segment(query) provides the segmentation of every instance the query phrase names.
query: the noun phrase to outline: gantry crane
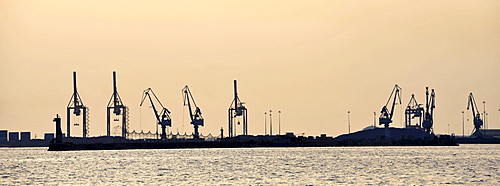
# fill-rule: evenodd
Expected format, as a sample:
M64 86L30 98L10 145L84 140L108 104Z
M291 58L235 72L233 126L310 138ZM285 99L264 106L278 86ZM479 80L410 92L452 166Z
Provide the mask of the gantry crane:
M405 127L408 128L413 128L420 129L422 126L422 122L424 110L421 103L419 105L414 96L414 94L412 94L412 96L405 110ZM416 118L417 118L417 122L416 123L412 123L412 121Z
M166 135L166 128L167 126L171 127L171 119L169 115L171 113L167 108L162 105L160 101L151 88L147 88L149 89L144 90L140 106L142 106L145 99L149 98L151 106L154 112L156 120L157 120L157 124L161 126L161 139L164 140L167 138ZM151 93L155 99L160 106L162 107L161 111L157 110L154 104L153 98L151 97Z
M426 87L426 106L423 124L423 127L424 131L430 134L434 133L433 132L433 111L435 107L435 96L434 89L431 90L430 97L428 87Z
M229 137L233 137L236 133L236 131L234 127L235 122L235 118L239 117L240 115L243 119L243 127L242 125L243 131L243 135L248 135L247 116L247 109L244 105L244 101L242 103L238 96L237 89L237 82L238 81L234 80L234 98L228 110L228 131ZM240 123L238 120L237 124L240 125Z
M402 89L396 84L393 89L389 98L385 106L384 105L381 111L381 114L379 118L379 125L384 125L386 129L387 128L388 128L390 123L392 123L392 118L394 113L394 109L397 102L395 101L399 99L399 104L401 104L401 100L400 93ZM390 111L388 110L387 105L388 107L390 102L391 104L391 108ZM392 103L391 103L391 99L392 99Z
M82 134L83 138L87 137L89 131L89 127L88 122L89 124L88 111L89 111L88 107L84 105L82 100L77 90L76 77L76 73L74 70L73 75L73 89L74 91L69 103L68 102L67 111L67 136L70 137L71 135L71 119L70 115L72 108L73 110L73 114L77 116L77 117L83 114L82 124L83 124L82 128L83 130ZM73 126L79 126L79 125L76 120Z
M197 106L188 86L187 84L182 90L183 94L183 96L184 106L188 106L191 122L194 128L194 139L198 139L199 137L199 132L198 130L199 126L204 126L204 119L202 115L201 109Z
M481 128L483 124L483 120L481 118L480 113L475 102L475 100L472 93L470 93L468 99L468 105L467 110L469 110L471 108L474 119L473 121L474 127L474 129L471 135L473 137L482 137L483 135L482 131L481 133Z
M111 115L110 111L113 110L113 113L117 116L121 115L122 117L121 136L124 138L128 137L127 136L128 122L128 107L124 105L117 91L116 80L116 73L117 72L113 71L113 93L108 103L107 108L107 136L111 136ZM114 121L120 121L120 119L115 117Z

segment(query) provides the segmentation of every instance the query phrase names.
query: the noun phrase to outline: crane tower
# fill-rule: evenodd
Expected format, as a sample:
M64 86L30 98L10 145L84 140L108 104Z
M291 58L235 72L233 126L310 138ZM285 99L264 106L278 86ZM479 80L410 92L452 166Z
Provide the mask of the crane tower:
M422 128L422 124L424 109L422 106L422 104L418 104L414 96L414 94L412 94L412 96L405 110L405 127L408 128L414 128L418 129ZM411 122L415 120L415 119L417 120L416 123Z
M427 86L426 89L426 106L423 124L423 127L424 131L430 134L434 133L433 132L433 111L435 107L435 96L434 89L432 89L430 94L429 96L429 91Z
M165 107L162 104L151 88L147 88L149 89L144 90L140 106L142 106L146 98L149 98L151 106L154 112L156 120L157 120L157 124L161 126L162 129L161 134L161 138L162 140L166 140L166 128L167 126L171 127L171 119L169 115L171 112ZM154 104L153 97L152 99L151 94L153 95L156 101L162 108L161 112L157 110Z
M199 126L204 126L204 119L202 115L201 109L197 106L188 86L187 84L182 90L183 94L183 96L184 106L188 106L190 116L191 124L193 125L194 129L194 139L199 139L199 132L198 130Z
M234 98L228 110L228 131L229 137L232 137L236 135L236 131L234 127L236 120L238 117L242 117L243 122L242 120L243 135L248 135L248 130L247 121L248 123L247 116L247 109L244 105L244 101L242 103L238 96L237 89L237 82L238 81L234 80ZM237 124L240 125L240 123L238 120Z
M481 129L483 125L483 121L481 118L479 110L478 111L477 106L474 97L472 93L470 93L468 99L468 105L467 110L471 109L474 120L473 118L474 129L471 135L473 137L482 137L483 135L483 133L481 131Z
M397 100L399 100L399 104L401 104L401 100L400 93L402 89L396 84L393 89L389 98L385 106L384 105L381 111L381 114L379 118L379 125L384 125L386 129L387 128L388 128L390 123L392 123L392 119L394 112L395 105L398 103ZM386 107L391 106L390 110ZM391 103L391 99L392 99L392 103ZM389 105L390 103L392 104L390 105Z
M111 110L116 117L113 121L120 121L119 115L120 116L121 114L121 123L122 121L121 130L121 136L124 138L128 137L127 136L128 122L128 107L124 105L118 93L116 83L116 73L117 72L113 71L113 93L108 103L107 108L107 136L111 136Z
M89 110L87 106L85 106L77 90L76 77L76 71L74 71L73 74L73 91L74 91L70 100L67 106L67 136L69 137L71 134L71 110L73 110L73 114L78 117L78 116L83 115L82 128L83 132L82 133L83 138L86 138L88 134L89 130L89 119L88 112ZM76 122L72 125L75 126L79 126L78 121L74 121Z

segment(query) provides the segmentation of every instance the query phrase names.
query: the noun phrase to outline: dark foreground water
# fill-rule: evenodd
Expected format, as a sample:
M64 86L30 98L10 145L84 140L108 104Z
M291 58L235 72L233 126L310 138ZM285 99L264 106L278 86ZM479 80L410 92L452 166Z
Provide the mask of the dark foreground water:
M162 185L327 185L435 185L440 184L463 185L500 185L500 145L463 145L456 147L340 147L318 148L254 148L220 149L129 150L113 151L89 151L49 152L44 148L0 148L0 184L15 185Z

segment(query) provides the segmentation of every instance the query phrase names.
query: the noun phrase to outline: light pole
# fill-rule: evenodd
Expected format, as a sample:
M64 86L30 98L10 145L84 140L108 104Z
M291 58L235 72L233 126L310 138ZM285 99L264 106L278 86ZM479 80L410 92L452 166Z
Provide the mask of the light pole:
M483 127L487 129L488 128L486 122L486 112L485 107L486 103L487 102L483 101L483 119L485 127Z
M350 111L346 112L348 113L348 132L350 135Z
M279 115L279 134L277 135L282 135L280 134L281 132L281 118L280 120L281 111L278 111Z
M375 129L376 127L376 112L374 112L374 120L373 125Z
M487 120L488 118L488 113L485 113L485 115L484 122L486 126L486 130L484 132L485 135L487 135L486 132L487 134L488 124Z
M265 128L264 126L265 131L264 135L267 135L267 112L263 113L265 114Z
M463 134L462 137L465 137L464 132L464 111L462 111L462 130Z
M269 111L270 123L270 134L272 137L272 110Z

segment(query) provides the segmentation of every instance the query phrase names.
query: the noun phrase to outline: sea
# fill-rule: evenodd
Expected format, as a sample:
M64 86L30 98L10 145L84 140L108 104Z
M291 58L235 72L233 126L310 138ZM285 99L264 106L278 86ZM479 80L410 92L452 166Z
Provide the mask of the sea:
M226 148L192 149L118 150L83 151L65 151L59 152L49 151L45 148L0 148L0 185L500 185L500 144L491 144L471 145L437 147L433 146L365 147L316 147L294 148Z

